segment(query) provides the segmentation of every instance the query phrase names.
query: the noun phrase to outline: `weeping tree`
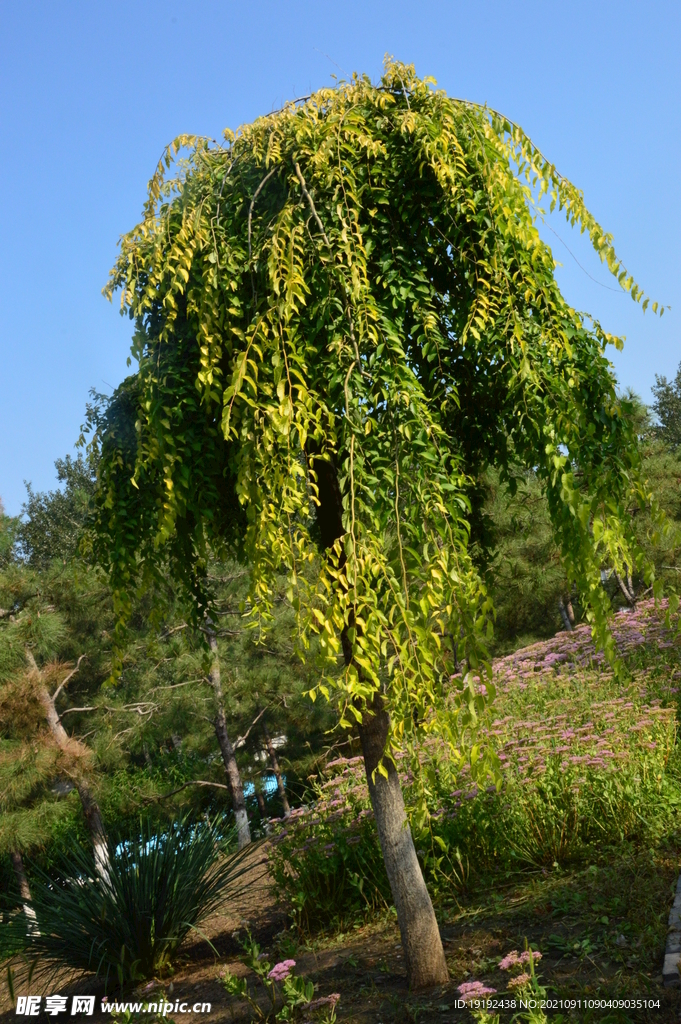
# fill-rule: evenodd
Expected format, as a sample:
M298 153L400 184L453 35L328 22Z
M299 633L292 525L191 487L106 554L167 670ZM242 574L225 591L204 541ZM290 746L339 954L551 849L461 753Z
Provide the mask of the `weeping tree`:
M448 980L437 923L412 841L393 755L409 750L416 764L423 737L436 733L479 780L496 772L495 756L480 743L478 727L494 694L486 650L495 613L470 551L475 535L477 479L489 465L511 489L522 468L532 467L544 490L567 578L578 588L596 636L612 657L608 598L601 586L600 566L644 568L628 510L651 499L640 476L636 438L605 352L617 340L568 305L555 284L553 255L538 233L536 200L543 197L589 235L600 257L634 299L649 305L574 187L554 169L517 125L485 107L450 98L407 66L389 61L378 86L362 77L304 98L225 137L224 146L194 136L180 136L166 151L151 181L142 222L124 237L106 292L117 292L135 327L132 350L139 369L120 386L93 434L99 465L94 544L111 575L121 629L133 594L167 564L188 593L197 623L212 614L205 567L209 552L227 549L250 562L253 584L248 610L256 629L267 630L276 575L285 571L302 653L314 639L325 669L308 695L337 701L342 725L359 730L372 805L398 917L410 983L415 989Z

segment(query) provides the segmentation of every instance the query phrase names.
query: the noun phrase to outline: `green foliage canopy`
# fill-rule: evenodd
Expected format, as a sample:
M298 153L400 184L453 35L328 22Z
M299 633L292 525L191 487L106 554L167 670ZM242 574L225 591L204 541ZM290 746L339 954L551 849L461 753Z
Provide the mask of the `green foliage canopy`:
M656 383L652 389L654 399L652 407L659 420L656 431L665 444L673 450L677 450L681 444L681 363L675 377L671 382L663 375L656 375Z
M535 200L544 196L589 236L601 259L644 309L649 303L617 257L611 240L587 210L580 192L556 171L518 126L485 107L450 98L407 66L389 61L378 86L359 76L225 135L225 146L187 135L174 140L152 179L142 222L124 238L106 293L121 292L122 307L135 322L133 352L140 368L122 384L94 433L99 458L95 552L111 572L119 616L124 619L133 587L169 559L201 618L210 602L204 571L208 548L239 550L253 565L253 608L266 619L276 573L289 572L289 598L297 609L302 646L317 632L330 670L311 695L337 688L348 725L382 685L389 696L394 743L437 722L455 747L484 708L469 675L461 681L452 715L435 715L453 670L454 651L474 669L484 663L493 609L469 550L473 478L490 465L512 486L514 467L533 467L544 491L567 576L577 584L599 639L612 652L607 630L609 601L601 586L600 567L642 566L628 508L650 499L641 481L636 436L618 398L605 346L621 343L568 306L555 284L553 254L537 233ZM342 501L342 537L328 523L328 486ZM342 632L352 644L352 661L338 669ZM176 178L164 173L182 150Z

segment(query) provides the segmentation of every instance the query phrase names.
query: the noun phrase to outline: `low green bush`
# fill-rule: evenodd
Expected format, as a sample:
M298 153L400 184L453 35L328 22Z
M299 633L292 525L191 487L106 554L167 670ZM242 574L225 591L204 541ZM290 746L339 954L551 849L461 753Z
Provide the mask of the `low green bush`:
M120 835L109 841L110 868L108 881L96 875L92 852L74 844L62 850L54 872L49 874L34 865L30 873L31 901L37 917L39 932L27 933L22 915L15 915L12 922L15 931L22 930L24 962L36 962L41 973L68 968L79 974L92 974L104 980L105 987L130 985L167 972L184 938L221 904L242 889L250 848L235 853L230 850L232 835L222 836L215 822L183 820L162 831L148 821L132 834Z
M356 919L390 904L391 894L378 838L371 815L364 800L358 805L356 814L334 811L334 800L327 800L322 787L310 794L315 798L313 810L295 810L285 826L274 836L270 861L278 895L284 895L296 924L302 932L311 932L331 926L343 928Z

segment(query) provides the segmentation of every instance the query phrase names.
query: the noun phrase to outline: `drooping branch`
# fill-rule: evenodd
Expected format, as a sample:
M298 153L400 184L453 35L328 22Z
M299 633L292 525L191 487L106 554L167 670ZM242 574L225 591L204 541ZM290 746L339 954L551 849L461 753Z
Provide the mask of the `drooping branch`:
M331 244L326 233L320 217L317 211L313 200L308 190L301 170L298 162L296 160L295 167L296 175L299 181L303 194L307 200L318 227L328 249L331 250Z
M260 193L267 182L277 170L277 166L274 166L262 180L256 189L250 204L248 216L248 241L249 263L252 257L252 217L255 203Z

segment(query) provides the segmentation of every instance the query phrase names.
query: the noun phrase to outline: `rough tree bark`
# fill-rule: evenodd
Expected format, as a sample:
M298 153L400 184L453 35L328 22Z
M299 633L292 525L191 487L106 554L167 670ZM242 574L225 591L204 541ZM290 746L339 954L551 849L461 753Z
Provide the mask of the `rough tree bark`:
M99 807L82 772L77 768L73 774L73 781L78 791L93 847L96 874L107 885L110 881L110 859L106 832ZM63 752L76 760L81 759L88 753L87 748L76 739L69 737L64 728L56 710L55 699L70 676L62 682L54 694L50 695L44 680L31 651L27 649L26 653L29 664L36 681L37 695L43 707L50 731L56 744ZM78 665L71 674L78 670Z
M215 695L216 713L214 725L216 735L221 751L236 821L239 850L251 842L251 834L246 809L242 782L233 747L228 734L222 694L220 667L217 639L214 629L209 622L206 632L212 654L212 661L209 678Z
M387 873L397 914L409 983L412 989L420 989L449 982L449 976L438 926L416 853L405 810L399 779L394 763L383 756L389 728L389 720L381 694L376 694L371 715L366 714L359 729L370 796ZM388 774L387 779L376 770L382 759Z
M290 817L291 809L287 797L282 775L274 747L263 715L262 724L263 733L269 757L272 770L276 778L278 794L282 804L284 818Z
M36 914L31 904L31 895L27 877L25 872L21 855L18 851L12 851L10 855L23 906L23 910L27 921L27 931L29 936L40 936Z
M384 860L398 919L410 988L416 990L448 983L449 976L436 917L415 850L396 769L389 759L384 760L387 779L376 770L383 756L389 728L389 717L381 695L377 693L371 708L365 713L359 730L370 797ZM318 495L317 518L322 548L328 548L344 534L342 522L342 499L335 465L325 460L315 458L314 467L317 474ZM351 646L345 629L341 638L346 665L352 660Z

